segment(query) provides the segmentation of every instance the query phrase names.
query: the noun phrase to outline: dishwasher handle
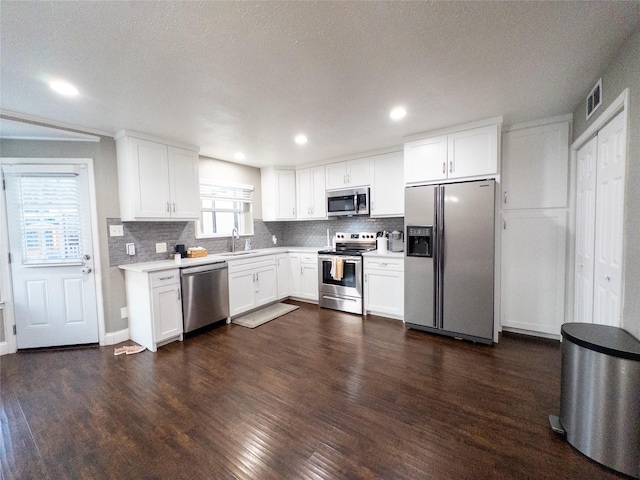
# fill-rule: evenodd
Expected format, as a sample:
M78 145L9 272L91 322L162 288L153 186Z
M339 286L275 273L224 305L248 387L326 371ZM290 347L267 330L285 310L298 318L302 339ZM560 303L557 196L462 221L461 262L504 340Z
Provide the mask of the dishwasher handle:
M191 275L195 275L204 274L212 271L224 269L228 268L227 262L218 262L220 263L209 264L205 265L186 268L181 269L181 276Z

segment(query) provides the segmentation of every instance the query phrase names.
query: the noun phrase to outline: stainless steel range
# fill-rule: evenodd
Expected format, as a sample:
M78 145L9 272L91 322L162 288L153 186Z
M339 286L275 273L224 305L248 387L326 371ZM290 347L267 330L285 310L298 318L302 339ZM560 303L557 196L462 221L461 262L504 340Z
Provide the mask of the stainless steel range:
M376 233L369 232L353 233L337 232L335 236L335 249L318 252L319 298L319 303L321 307L359 314L363 314L363 290L362 286L363 280L362 253L370 250L374 250L376 246Z

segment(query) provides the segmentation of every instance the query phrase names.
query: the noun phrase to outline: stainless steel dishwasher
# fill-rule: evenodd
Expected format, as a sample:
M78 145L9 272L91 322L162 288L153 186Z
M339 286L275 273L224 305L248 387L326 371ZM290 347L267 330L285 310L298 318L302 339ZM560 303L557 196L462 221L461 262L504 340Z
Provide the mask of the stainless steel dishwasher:
M229 313L228 267L226 262L212 264L181 269L182 304L183 312L184 332L187 333L197 329L228 318Z

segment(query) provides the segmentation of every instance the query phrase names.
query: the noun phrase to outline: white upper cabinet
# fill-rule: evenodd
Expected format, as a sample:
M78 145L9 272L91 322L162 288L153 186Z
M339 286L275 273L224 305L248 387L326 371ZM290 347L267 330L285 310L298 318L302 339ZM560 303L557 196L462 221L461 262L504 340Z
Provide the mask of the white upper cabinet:
M183 220L198 219L200 214L198 154L195 146L193 150L176 147L130 135L129 132L124 131L116 135L118 174L121 216L122 221L169 220Z
M371 157L372 177L370 197L370 213L371 217L381 217L404 216L404 198L403 151L386 154Z
M413 141L405 143L404 156L405 183L409 184L466 178L494 176L498 173L498 148L499 124L493 124L486 126Z
M261 169L262 203L263 221L288 220L296 219L296 172L292 169L277 169L270 167Z
M570 120L527 128L515 129L504 132L502 138L502 208L507 209L566 208L568 198L568 177Z
M371 163L369 157L357 159L348 161L329 164L325 166L326 170L326 190L330 190L355 187L364 186L369 186L371 183Z
M325 166L314 167L298 170L296 171L297 201L297 219L321 219L326 218L325 171Z
M404 169L405 183L408 184L436 180L447 179L447 136L445 135L405 143L404 152Z

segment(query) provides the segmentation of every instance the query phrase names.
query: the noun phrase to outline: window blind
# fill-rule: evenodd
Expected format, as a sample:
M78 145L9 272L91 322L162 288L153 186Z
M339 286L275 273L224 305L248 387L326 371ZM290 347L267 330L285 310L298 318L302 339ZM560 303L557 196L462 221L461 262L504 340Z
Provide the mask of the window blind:
M19 177L19 198L18 203L20 223L22 234L22 256L23 264L58 263L81 261L83 251L79 185L77 177L73 174L31 175L22 173Z

